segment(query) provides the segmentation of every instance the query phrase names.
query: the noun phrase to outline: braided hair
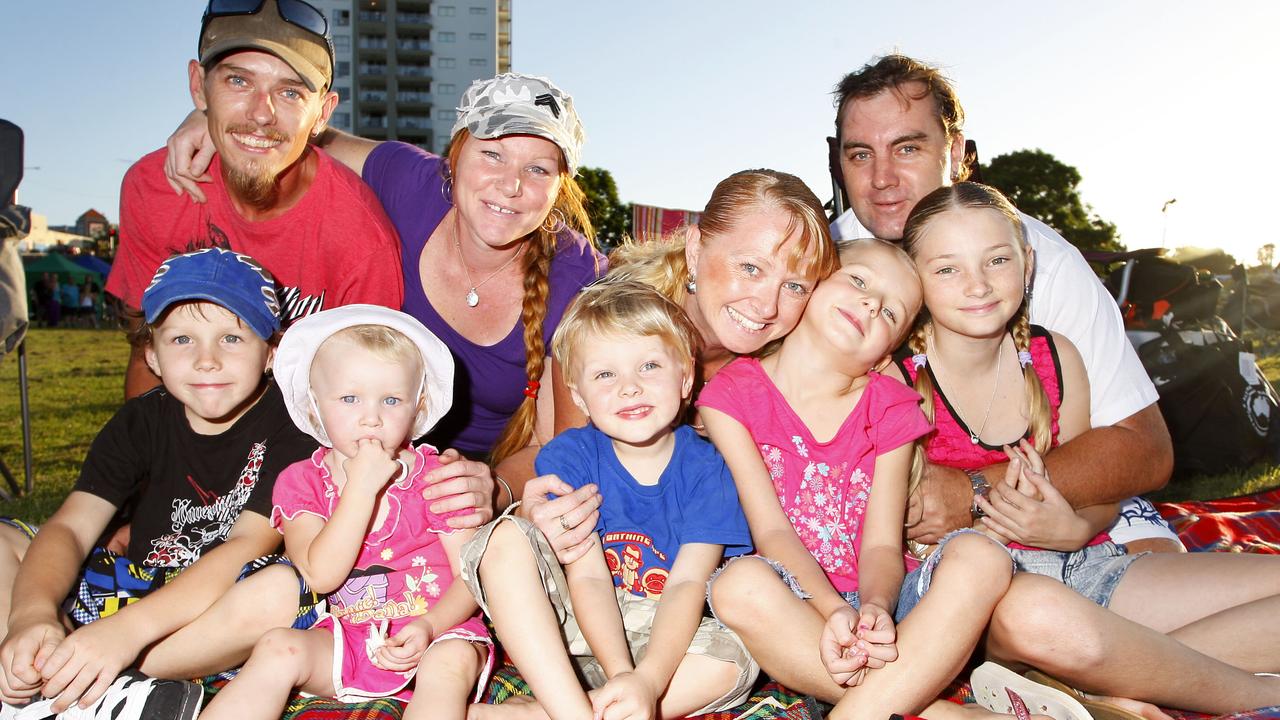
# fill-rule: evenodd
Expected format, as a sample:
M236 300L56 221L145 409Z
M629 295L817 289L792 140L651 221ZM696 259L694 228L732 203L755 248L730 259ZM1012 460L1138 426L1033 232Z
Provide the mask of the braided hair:
M560 173L560 188L547 219L522 241L527 245L522 259L523 289L520 318L522 323L526 362L525 371L527 382L524 398L502 432L490 454L490 462L495 465L530 444L535 428L537 389L543 375L548 352L544 340L544 328L549 296L549 276L552 260L558 249L559 235L566 230L579 232L595 248L595 232L585 207L586 195L562 162ZM452 137L447 155L449 168L456 167L470 133L463 127Z

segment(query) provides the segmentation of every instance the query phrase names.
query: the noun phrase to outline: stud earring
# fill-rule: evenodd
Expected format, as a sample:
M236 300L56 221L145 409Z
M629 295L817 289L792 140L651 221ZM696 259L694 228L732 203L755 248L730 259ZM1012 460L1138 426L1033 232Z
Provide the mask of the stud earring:
M696 278L694 275L690 274L685 284L685 288L688 294L696 294L697 285L696 284Z

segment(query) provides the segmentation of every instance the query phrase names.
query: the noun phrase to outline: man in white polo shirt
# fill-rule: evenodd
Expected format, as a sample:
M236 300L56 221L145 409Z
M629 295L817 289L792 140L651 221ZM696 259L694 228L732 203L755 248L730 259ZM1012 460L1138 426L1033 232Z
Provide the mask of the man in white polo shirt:
M1180 550L1182 545L1146 501L1132 497L1161 488L1167 481L1173 465L1170 438L1156 403L1157 393L1125 335L1119 309L1078 251L1043 222L1021 215L1036 259L1030 306L1030 321L1065 335L1079 348L1090 380L1092 429L1053 452L1046 460L1055 484L1075 507L1127 500L1111 536L1131 549ZM949 81L935 68L902 55L888 55L845 77L836 88L840 169L851 207L831 225L836 240L871 237L900 242L907 217L918 200L947 183L964 179L963 111ZM971 524L977 511L974 496L988 489L987 479L1003 478L1003 464L969 476L957 469L930 466L913 501L913 518L922 511L924 519L907 530L911 539L931 544L953 529Z

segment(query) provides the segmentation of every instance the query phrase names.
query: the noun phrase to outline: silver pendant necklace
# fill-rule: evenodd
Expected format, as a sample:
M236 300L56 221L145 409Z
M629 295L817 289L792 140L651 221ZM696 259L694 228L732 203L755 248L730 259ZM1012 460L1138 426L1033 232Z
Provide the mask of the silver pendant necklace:
M479 283L474 283L462 253L456 229L453 237L458 252L459 258L467 278L469 289L465 297L465 301L468 307L473 308L477 307L480 301L478 289L514 262L516 258L520 256L523 250L523 246L513 254L509 260Z
M1003 344L1003 338L997 352L997 361L992 393L988 401L981 425L976 433L970 428L969 432L971 444L976 445L980 443L980 436L985 429L998 388L1001 364L1003 356L1002 348Z

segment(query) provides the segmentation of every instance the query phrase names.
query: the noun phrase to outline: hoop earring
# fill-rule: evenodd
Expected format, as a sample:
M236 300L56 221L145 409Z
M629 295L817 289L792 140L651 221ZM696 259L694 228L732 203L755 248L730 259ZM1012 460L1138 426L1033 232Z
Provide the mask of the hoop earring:
M563 214L558 208L552 208L539 228L548 233L557 233L562 229L568 225ZM552 222L548 227L548 221Z
M696 277L692 274L690 274L684 285L687 293L691 295L696 294L697 287L696 282Z
M453 204L452 191L452 179L450 174L445 174L441 189L441 193L445 202L451 205Z

